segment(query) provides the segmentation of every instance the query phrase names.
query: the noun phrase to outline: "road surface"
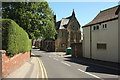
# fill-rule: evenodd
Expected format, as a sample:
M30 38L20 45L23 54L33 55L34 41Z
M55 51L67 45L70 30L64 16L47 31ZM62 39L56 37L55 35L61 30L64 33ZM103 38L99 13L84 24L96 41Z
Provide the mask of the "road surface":
M83 63L80 63L82 64L76 62L73 60L72 59L70 55L64 56L60 56L59 54L61 53L57 52L49 52L41 51L37 49L33 49L32 52L34 55L34 57L37 57L40 63L40 66L43 66L42 68L40 67L40 77L45 78L70 78L74 80L75 78L81 80L89 80L87 79L92 80L118 80L118 76L117 71L101 67L92 65L88 64L90 65L87 65Z

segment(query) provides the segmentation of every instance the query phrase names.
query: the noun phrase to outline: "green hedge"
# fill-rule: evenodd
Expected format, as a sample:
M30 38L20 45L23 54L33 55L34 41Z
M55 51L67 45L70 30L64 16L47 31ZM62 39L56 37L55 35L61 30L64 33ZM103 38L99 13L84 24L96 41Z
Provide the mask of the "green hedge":
M10 19L2 19L2 49L7 51L7 55L13 56L18 53L23 53L27 51L30 51L31 49L31 41L28 36L27 32L24 31L26 30L24 30L16 23L12 20Z

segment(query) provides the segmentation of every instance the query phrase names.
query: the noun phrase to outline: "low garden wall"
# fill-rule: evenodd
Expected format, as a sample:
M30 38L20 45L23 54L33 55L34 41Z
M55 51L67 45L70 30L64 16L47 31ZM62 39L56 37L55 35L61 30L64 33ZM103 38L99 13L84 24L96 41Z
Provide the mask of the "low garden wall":
M72 47L71 51L71 55L74 57L83 57L82 44L83 43L75 43L71 44L71 49Z
M30 59L30 56L31 52L30 51L23 53L21 53L17 54L10 58L11 57L6 56L6 51L2 50L0 51L2 54L2 78L4 78L8 75L13 72L17 69L23 64Z

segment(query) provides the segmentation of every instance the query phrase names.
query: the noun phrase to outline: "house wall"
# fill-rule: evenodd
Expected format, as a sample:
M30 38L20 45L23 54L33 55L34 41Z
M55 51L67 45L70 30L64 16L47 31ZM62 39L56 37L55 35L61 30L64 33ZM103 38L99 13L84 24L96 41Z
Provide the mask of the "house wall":
M99 29L97 30L92 30L92 58L95 59L103 60L107 61L118 62L118 20L113 20L115 21L111 21L104 23L100 24L97 25L99 25ZM105 43L107 45L107 49L97 49L97 43ZM107 28L105 29L102 28L102 26L103 24L107 24ZM92 27L93 29L94 24Z
M92 39L91 44L91 48L92 46L91 50L90 49L90 26L88 27L83 28L84 39L83 42L83 56L89 58L90 58L90 51L91 51L91 55L92 53L91 58L94 59L103 60L105 61L118 62L118 20L115 20L111 21L100 24L96 24L99 25L99 29L97 30L93 30L93 26L97 26L95 25L92 26L91 35L91 41ZM107 49L97 49L97 43L103 43L107 44ZM107 28L105 29L102 28L102 26L103 24L107 24Z
M85 27L87 28L83 28L83 56L89 58L90 58L90 27Z

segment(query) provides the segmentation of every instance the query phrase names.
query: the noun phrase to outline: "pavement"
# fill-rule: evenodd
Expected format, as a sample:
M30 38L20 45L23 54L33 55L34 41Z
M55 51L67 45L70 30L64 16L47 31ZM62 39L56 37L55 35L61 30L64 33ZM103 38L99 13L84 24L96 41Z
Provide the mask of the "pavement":
M38 71L39 68L38 61L36 57L31 57L30 60L29 60L22 65L22 66L12 73L5 78L39 78L39 69Z

